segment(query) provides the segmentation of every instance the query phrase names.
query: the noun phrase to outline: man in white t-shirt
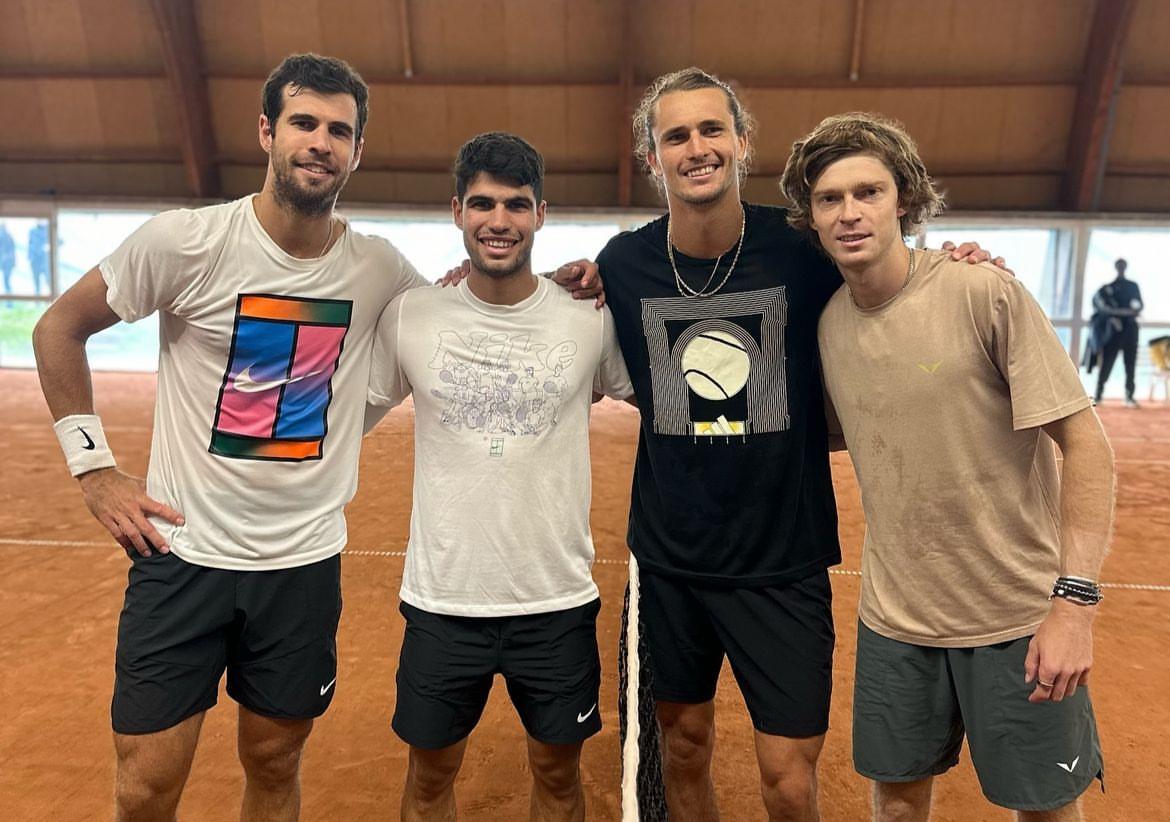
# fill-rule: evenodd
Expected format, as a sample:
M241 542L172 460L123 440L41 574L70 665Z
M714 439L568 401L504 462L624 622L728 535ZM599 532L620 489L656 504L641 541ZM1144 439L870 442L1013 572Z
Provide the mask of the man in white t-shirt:
M401 816L408 820L455 818L454 784L470 733L479 720L496 673L502 674L528 735L533 819L583 819L584 805L578 765L582 741L600 730L598 695L600 676L595 624L600 602L591 574L594 551L589 527L590 479L588 428L591 401L602 393L622 400L633 393L607 309L598 313L531 272L530 256L534 235L544 222L543 161L530 145L511 134L487 133L470 140L458 153L452 209L471 260L470 274L459 288L421 289L402 295L387 308L374 349L369 403L390 408L413 392L415 413L414 510L400 599L407 624L398 671L394 730L412 747Z
M219 681L226 669L228 694L239 703L239 750L246 777L242 815L249 819L293 819L299 811L299 758L315 717L323 714L336 690L336 629L341 610L339 554L347 541L343 507L354 494L374 328L386 305L399 293L427 283L387 241L358 234L333 212L337 196L360 160L368 97L367 85L344 61L297 54L284 60L265 82L258 140L270 159L262 192L221 206L165 212L150 220L49 308L33 334L41 380L63 450L91 511L133 558L120 624L112 715L118 766L116 800L118 819L172 818L190 769L205 711L216 702ZM160 317L160 363L150 464L146 483L118 471L96 415L85 352L87 338L120 320L133 321L157 311Z

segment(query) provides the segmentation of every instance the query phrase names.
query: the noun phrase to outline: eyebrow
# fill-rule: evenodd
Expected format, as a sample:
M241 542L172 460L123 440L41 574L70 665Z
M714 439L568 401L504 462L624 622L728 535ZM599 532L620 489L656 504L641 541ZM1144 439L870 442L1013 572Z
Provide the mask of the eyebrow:
M320 122L321 118L306 112L292 112L288 114L288 121L303 120L311 120L315 122ZM330 128L341 128L352 134L355 130L353 125L346 121L342 120L329 121Z
M849 190L856 190L866 188L883 188L887 183L880 181L872 181L862 182L849 186ZM842 190L846 187L822 187L818 185L811 190L813 195L828 193L834 193Z

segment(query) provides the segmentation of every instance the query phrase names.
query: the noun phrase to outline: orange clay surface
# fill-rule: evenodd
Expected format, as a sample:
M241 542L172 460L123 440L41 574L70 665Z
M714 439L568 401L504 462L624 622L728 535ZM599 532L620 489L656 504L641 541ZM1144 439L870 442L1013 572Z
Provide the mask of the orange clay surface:
M108 716L116 627L126 576L127 558L89 515L66 470L33 372L0 370L0 627L0 688L4 696L0 728L0 817L9 821L111 819L114 763ZM349 509L350 545L343 563L345 607L339 638L341 660L336 698L309 741L303 765L303 820L396 819L408 751L390 730L397 654L403 630L396 599L411 507L412 411L408 405L391 413L364 443L359 493ZM1083 803L1089 820L1170 820L1170 653L1170 591L1113 587L1097 619L1093 694L1105 749L1108 795L1091 787ZM599 627L604 675L600 709L606 728L585 745L582 765L588 819L613 820L620 816L616 653L626 553L624 540L637 420L635 410L606 401L596 407L591 431L594 487L592 520L598 560L594 573L604 598ZM1170 587L1170 406L1148 406L1136 412L1108 403L1099 410L1116 449L1120 489L1116 538L1103 575L1105 582ZM855 480L847 456L833 456L845 560L832 576L838 633L832 723L820 765L820 807L824 821L866 819L868 785L852 771L849 734L859 557L863 526ZM526 819L529 780L520 725L499 682L473 736L457 788L461 819L498 821ZM237 819L243 780L235 752L236 709L224 694L209 713L179 816L200 822ZM749 721L726 666L717 699L717 744L714 775L724 820L763 820ZM97 374L94 387L109 440L124 469L140 475L147 465L154 391L153 375ZM935 821L1010 819L1010 814L985 804L966 756L959 767L936 782Z

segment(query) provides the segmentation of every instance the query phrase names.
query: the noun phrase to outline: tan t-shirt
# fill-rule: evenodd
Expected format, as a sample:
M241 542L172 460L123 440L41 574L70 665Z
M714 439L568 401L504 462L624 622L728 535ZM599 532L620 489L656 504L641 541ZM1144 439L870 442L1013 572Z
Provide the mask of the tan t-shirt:
M859 617L873 631L896 640L938 647L980 646L1032 634L1048 611L1047 597L1059 568L1059 483L1054 444L1038 427L1090 406L1074 366L1042 310L1017 279L991 266L952 262L945 253L916 251L914 276L906 288L880 308L859 310L844 287L833 296L819 322L819 340L827 391L836 409L859 481L866 524Z

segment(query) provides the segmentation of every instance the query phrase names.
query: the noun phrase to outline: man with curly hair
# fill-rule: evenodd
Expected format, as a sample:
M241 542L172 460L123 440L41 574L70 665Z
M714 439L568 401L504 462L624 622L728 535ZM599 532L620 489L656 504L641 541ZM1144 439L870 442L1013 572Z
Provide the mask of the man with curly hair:
M898 124L878 116L857 113L829 117L795 145L780 185L793 204L788 221L831 256L845 281L821 314L818 334L824 380L858 476L866 521L855 682L853 747L856 769L875 781L874 800L877 820L927 820L934 777L955 765L965 735L985 796L1030 822L1081 819L1076 799L1102 771L1101 754L1087 688L1092 659L1092 622L1101 593L1096 581L1108 545L1113 507L1113 455L1074 366L1038 304L1020 282L993 265L961 266L942 253L908 248L904 241L943 204L910 138ZM1053 440L1064 455L1063 471L1058 473Z

